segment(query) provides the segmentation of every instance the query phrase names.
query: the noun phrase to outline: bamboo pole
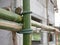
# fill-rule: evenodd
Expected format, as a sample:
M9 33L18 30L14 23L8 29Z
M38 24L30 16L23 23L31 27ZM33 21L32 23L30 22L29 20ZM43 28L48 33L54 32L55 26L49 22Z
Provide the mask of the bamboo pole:
M56 45L58 45L58 32L55 32L56 36Z
M23 17L23 21L24 27L22 28L26 29L30 29L31 27L31 22L30 24L31 19L31 15L29 14L24 14ZM25 33L27 34L23 34L23 45L31 45L31 34ZM23 0L23 12L26 11L30 11L30 0Z
M12 35L13 41L13 45L17 45L17 39L16 32L14 31L12 31Z
M20 29L22 29L22 24L19 23L8 21L7 20L0 19L0 27L1 29L10 29L11 28L12 29L13 28L13 30L10 31L20 31ZM48 31L52 30L53 31L53 30L58 32L60 32L58 29L51 26L46 25L39 23L33 20L31 20L31 24L32 24L32 26L39 27L39 28L44 28L44 29L47 29ZM27 26L27 25L26 25ZM7 28L8 27L8 28ZM14 30L15 29L15 30Z
M21 16L10 11L8 11L4 9L0 8L0 17L1 19L5 19L10 21L21 22L22 20L22 16Z
M51 26L45 25L37 22L33 20L31 20L32 27L33 26L39 27L48 31L55 31L60 32L59 29L55 28Z
M13 22L1 19L0 20L0 29L3 29L13 31L20 31L22 28L22 24L20 24Z

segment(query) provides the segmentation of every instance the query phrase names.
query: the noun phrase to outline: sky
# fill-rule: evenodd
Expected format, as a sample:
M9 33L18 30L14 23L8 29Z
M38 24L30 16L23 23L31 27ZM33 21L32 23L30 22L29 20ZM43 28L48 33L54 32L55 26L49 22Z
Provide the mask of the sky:
M58 13L55 13L55 26L60 26L60 0L57 0L58 9Z

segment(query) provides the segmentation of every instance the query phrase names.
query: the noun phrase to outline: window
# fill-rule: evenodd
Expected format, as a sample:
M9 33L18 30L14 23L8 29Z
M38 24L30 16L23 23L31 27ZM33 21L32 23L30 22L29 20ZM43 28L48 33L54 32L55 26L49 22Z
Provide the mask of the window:
M53 24L49 24L49 26L53 26Z
M39 41L40 41L40 37L41 37L40 33L33 33L32 36L32 40Z
M32 20L34 20L38 22L42 23L42 20L34 17L32 15L31 19L32 17Z
M33 32L32 35L32 41L40 41L41 39L41 29L40 31L37 27L36 29L37 30ZM32 18L31 16L32 20L36 21L40 23L42 23L42 20L32 16Z
M53 35L50 33L48 33L48 38L49 42L53 41Z

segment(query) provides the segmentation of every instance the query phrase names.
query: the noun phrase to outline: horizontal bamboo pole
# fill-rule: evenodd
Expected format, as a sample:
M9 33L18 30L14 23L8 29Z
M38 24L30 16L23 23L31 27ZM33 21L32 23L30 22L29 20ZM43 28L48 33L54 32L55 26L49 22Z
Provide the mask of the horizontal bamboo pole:
M31 20L32 27L33 26L34 26L42 28L48 31L55 31L60 32L59 29L55 28L51 26L45 25L37 22L33 20Z
M22 28L22 24L20 24L13 22L5 20L0 19L0 29L8 30L13 31L20 31Z
M5 20L0 19L0 29L6 29L12 31L20 31L22 28L22 24L20 24L13 22ZM35 21L31 20L32 26L34 26L42 28L49 31L55 31L60 32L58 29L53 27L42 24Z
M0 8L0 17L1 19L5 19L10 21L21 22L22 20L22 16L21 16L10 11L8 11L4 9Z

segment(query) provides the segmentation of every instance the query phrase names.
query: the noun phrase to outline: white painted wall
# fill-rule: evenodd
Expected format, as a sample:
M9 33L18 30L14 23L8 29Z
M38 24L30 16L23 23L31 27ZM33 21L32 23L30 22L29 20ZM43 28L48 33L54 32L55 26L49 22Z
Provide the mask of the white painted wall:
M0 29L0 45L13 45L12 34L10 31L7 31Z
M48 45L49 41L48 43L48 32L46 31L41 31L42 33L42 45ZM44 29L43 28L43 30L44 30Z
M38 18L43 20L43 23L45 20L45 23L47 19L46 12L46 0L41 0L43 1L39 0L30 0L30 7L32 8L30 8L32 12L36 13L31 15L35 17L39 17ZM49 1L51 0L49 0L48 4L49 2L48 7L48 9L49 21L52 25L53 24L55 23L55 19L54 10L54 5Z
M18 44L16 45L23 45L23 34L18 34L17 32L17 42Z
M51 24L55 24L55 19L54 10L54 6L49 0L48 9L49 21Z
M0 7L7 7L11 5L11 0L0 0Z
M31 11L35 13L35 14L32 15L34 16L42 19L46 19L46 10L44 9L46 9L44 5L40 2L38 1L40 0L30 0L30 7Z
M23 0L16 0L16 7L23 7Z

